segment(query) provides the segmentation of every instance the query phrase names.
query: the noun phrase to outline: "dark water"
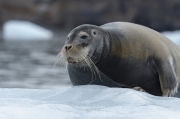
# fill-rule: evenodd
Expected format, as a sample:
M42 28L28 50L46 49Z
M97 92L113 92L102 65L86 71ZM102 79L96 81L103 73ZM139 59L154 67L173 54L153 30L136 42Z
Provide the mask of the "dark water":
M53 39L46 41L1 41L0 44L0 87L3 88L56 88L64 86L68 86L71 85L68 74L67 75L67 70L65 67L61 67L57 66L54 69L53 66L54 64L57 59L57 55L58 53L61 49L63 45L66 38L67 33L63 33L56 35Z

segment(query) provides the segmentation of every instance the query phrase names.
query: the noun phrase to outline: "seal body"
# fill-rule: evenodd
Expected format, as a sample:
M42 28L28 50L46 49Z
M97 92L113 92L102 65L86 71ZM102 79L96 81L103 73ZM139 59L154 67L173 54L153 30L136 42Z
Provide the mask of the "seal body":
M180 63L179 65L180 57L180 47L161 34L149 28L139 25L131 23L121 22L113 22L100 26L100 27L92 25L82 25L78 27L71 31L65 44L63 54L68 61L68 57L73 57L74 62L68 62L68 69L70 78L73 84L76 85L88 84L94 82L93 84L104 85L112 87L123 87L132 88L137 86L142 88L147 92L154 95L161 96L174 96L179 97L178 93L179 87ZM99 71L99 77L93 82L93 74L92 70L95 69L94 72ZM68 50L67 46L69 46L69 43L71 47L76 47L77 51L75 54L73 49ZM91 59L90 64L86 63L81 63L89 58ZM78 59L84 50L84 61L83 58ZM104 83L100 83L100 79L104 81ZM87 82L81 81L87 79ZM66 55L69 53L70 55ZM83 65L87 64L87 66Z

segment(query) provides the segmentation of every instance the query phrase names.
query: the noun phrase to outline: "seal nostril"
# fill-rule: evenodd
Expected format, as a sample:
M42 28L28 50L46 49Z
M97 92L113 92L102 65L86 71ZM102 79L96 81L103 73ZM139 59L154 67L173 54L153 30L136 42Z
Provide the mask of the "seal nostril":
M72 46L70 46L69 45L68 50L72 48Z
M65 46L66 51L70 50L72 47L73 46Z

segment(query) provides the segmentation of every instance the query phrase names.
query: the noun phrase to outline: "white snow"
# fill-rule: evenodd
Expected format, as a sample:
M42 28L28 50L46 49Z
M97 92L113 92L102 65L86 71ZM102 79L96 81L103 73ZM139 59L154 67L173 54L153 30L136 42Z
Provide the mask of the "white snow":
M96 119L94 118L101 119L152 119L180 119L180 99L178 98L159 97L150 95L146 93L135 91L131 89L111 88L105 87L103 86L88 85L84 86L79 86L64 88L53 90L24 89L0 89L0 119Z
M178 31L167 31L161 33L164 35L177 44L180 45L180 30L176 30Z
M12 20L10 21L6 21L8 22L4 23L3 28L3 39L8 40L48 40L52 38L53 36L53 32L49 30L35 24L28 21L20 21Z

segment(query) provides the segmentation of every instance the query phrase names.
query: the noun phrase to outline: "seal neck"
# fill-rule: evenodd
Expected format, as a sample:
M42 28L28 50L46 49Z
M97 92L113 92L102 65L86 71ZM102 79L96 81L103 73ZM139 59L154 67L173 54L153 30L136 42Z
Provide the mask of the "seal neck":
M99 63L104 61L108 55L110 51L111 40L109 40L109 38L107 37L109 37L107 32L105 32L104 31L103 36L101 40L102 41L100 45L100 49L98 53L95 54L98 55L98 60L95 61L96 66L98 63L99 65Z
M111 29L104 29L103 38L103 47L102 49L101 56L100 56L98 61L97 64L102 64L104 62L109 60L109 57L121 57L122 49L122 43L125 43L125 39L122 33L121 35L118 31ZM119 55L116 55L117 54Z

